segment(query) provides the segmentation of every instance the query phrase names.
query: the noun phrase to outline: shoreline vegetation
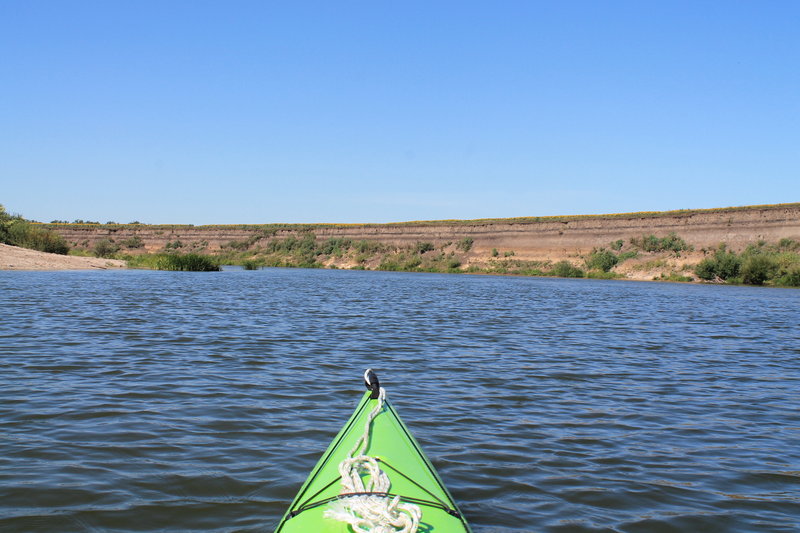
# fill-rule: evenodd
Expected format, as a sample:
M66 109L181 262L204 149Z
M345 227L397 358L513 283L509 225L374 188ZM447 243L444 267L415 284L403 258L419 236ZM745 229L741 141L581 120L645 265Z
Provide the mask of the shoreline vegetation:
M70 248L63 237L57 233L42 226L25 219L20 215L7 213L4 206L0 205L0 243L55 254L66 255Z
M58 254L126 261L129 268L195 271L216 271L223 265L239 265L249 271L264 267L289 267L448 273L462 273L606 279L626 279L800 287L800 239L782 238L772 242L757 238L738 252L721 240L716 246L696 247L674 231L661 234L647 233L611 240L582 253L574 253L548 259L533 259L505 246L477 249L472 235L446 241L437 233L434 238L401 243L379 238L364 239L326 236L324 231L331 228L363 228L373 230L410 226L473 226L550 223L555 222L566 225L571 221L669 217L735 213L760 209L796 208L798 204L677 211L560 217L539 217L461 221L431 221L384 224L283 224L208 226L99 223L80 220L70 223L62 221L40 224L9 214L0 205L0 242ZM246 238L225 240L213 248L207 241L172 238L176 228L212 230L245 230ZM60 233L76 229L84 232L98 230L91 240L69 242Z
M115 256L127 260L131 268L152 268L168 270L194 270L173 265L190 264L202 265L198 270L217 270L222 265L238 265L247 270L256 270L263 267L316 268L441 273L459 273L602 279L629 279L614 269L630 260L639 260L639 266L667 266L665 257L680 258L682 253L695 250L675 233L660 238L650 234L626 243L621 240L610 243L608 248L596 248L577 261L531 261L515 259L513 251L492 253L493 259L483 265L464 265L462 255L470 251L473 242L470 238L436 247L433 243L420 241L413 246L401 247L366 241L354 241L347 239L328 239L320 242L313 233L307 233L302 238L290 237L255 250L238 251L234 249L217 255L206 255L190 253L119 255ZM693 267L672 270L654 277L653 281L689 282L699 280L703 282L800 288L800 242L786 238L777 243L758 242L739 254L726 249L724 242L715 250L701 250L706 257Z

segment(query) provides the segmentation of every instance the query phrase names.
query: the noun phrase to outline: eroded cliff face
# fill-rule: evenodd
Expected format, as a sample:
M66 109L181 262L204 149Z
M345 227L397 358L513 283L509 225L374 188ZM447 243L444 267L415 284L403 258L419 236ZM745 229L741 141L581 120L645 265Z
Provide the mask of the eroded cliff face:
M44 226L59 232L72 247L91 249L100 241L106 239L130 253L156 252L173 249L213 253L229 250L247 250L265 246L272 240L313 233L318 241L334 238L373 241L401 247L429 241L438 248L468 238L473 241L468 260L475 261L491 257L495 249L501 254L512 252L517 259L551 261L580 257L597 247L606 247L613 241L621 240L625 242L651 234L661 237L674 233L694 247L696 254L724 243L732 250L739 251L759 241L775 242L785 238L800 240L800 203L769 206L608 216L550 217L541 219L410 223L377 225L302 225L281 227L267 226L177 226L48 224Z

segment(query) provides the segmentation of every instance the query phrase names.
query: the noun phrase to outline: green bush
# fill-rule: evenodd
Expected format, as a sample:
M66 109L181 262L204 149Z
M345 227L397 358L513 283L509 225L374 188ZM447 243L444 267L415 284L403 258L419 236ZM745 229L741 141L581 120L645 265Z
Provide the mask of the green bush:
M717 274L722 280L735 277L739 275L741 268L741 259L736 256L736 254L732 252L719 251L715 254L717 258Z
M140 236L136 235L124 240L120 244L126 248L130 249L134 249L141 248L144 246L143 242Z
M415 246L415 251L418 253L423 254L426 252L434 250L434 245L430 242L417 242Z
M268 266L288 266L306 268L318 268L323 266L315 260L317 256L322 255L325 245L317 246L316 237L314 233L304 233L301 238L290 236L284 239L275 239L270 241L266 247L266 252L277 256L268 261Z
M633 237L629 240L631 245L644 251L651 251L657 248L658 239L653 235L646 236L638 237Z
M270 241L266 248L269 253L291 253L303 255L318 255L315 235L312 233L306 233L299 239L293 236L288 237L284 239L278 239Z
M708 281L714 280L716 277L716 261L712 258L705 258L695 267L694 271L697 276L701 279Z
M119 246L109 239L101 239L96 242L93 248L93 252L97 257L106 258L110 257L118 251L119 251Z
M778 265L774 258L770 256L761 253L749 255L743 259L741 266L741 276L744 283L754 285L763 285L765 281L773 278L778 271Z
M51 231L36 227L30 227L25 238L21 240L21 245L32 249L50 253L54 253L64 255L68 253L69 247L62 237L56 233Z
M334 255L339 256L352 247L352 242L350 239L342 238L330 238L321 245L318 250L321 255Z
M363 254L372 254L384 251L385 247L382 243L365 240L354 242L353 246L358 253Z
M403 270L402 265L395 260L386 258L378 265L377 269L384 271L399 271Z
M601 248L599 249L593 249L590 255L586 260L586 267L593 270L599 270L603 272L609 272L618 262L618 258L612 251Z
M675 233L671 232L665 237L659 238L652 234L643 236L640 239L635 237L630 239L631 244L647 252L652 252L669 251L673 252L688 251L694 249Z
M251 242L246 239L241 241L233 240L229 241L221 245L221 248L226 249L243 251L248 249L251 245ZM175 242L181 246L176 246L172 243L169 243L164 247L168 249L175 248L179 248L183 246L183 245L179 240Z
M722 280L728 280L738 276L741 268L741 260L735 253L727 251L723 244L715 253L713 257L704 259L695 267L695 274L700 278L706 280L713 280L718 278Z
M30 232L26 241L26 245L31 248L37 250L50 253L54 253L64 255L68 253L69 247L65 241L61 236L54 232L38 228L33 228Z
M584 271L576 267L566 260L564 260L555 264L551 272L553 276L568 278L580 278L585 276Z
M727 250L724 244L720 246L713 256L705 259L698 264L695 269L695 274L702 279L707 280L719 279L731 283L741 283L753 285L759 285L770 284L784 286L800 286L800 256L795 252L785 250L793 248L793 241L784 238L776 245L769 245L765 242L760 242L756 245L750 245L743 253L739 255Z
M464 252L470 251L472 247L474 242L473 238L469 237L466 237L462 239L457 243L456 247Z
M675 233L671 232L665 237L660 240L660 245L663 250L675 252L686 251L691 251L693 248Z
M50 253L67 254L70 248L61 236L54 232L35 225L24 219L19 215L10 215L1 204L0 207L0 243L23 247Z
M422 263L422 261L419 257L415 256L408 259L402 263L401 268L403 270L414 270L418 268Z
M0 204L0 243L10 243L9 240L10 239L9 235L10 227L14 219L14 217L7 212L2 204Z
M800 287L800 265L794 265L788 269L776 280L776 284L783 286L794 287Z
M61 236L56 233L34 225L24 219L18 218L12 218L0 223L3 242L12 245L31 249L49 253L54 253L64 255L68 253L69 247Z

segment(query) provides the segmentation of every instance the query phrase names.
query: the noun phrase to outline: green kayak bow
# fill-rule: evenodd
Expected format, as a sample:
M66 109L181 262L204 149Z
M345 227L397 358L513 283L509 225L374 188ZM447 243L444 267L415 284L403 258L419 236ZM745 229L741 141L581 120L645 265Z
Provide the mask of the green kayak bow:
M395 410L387 400L374 372L368 370L365 374L365 383L368 389L348 421L336 436L312 471L279 524L275 533L316 533L414 532L449 533L470 532L470 528L430 462Z

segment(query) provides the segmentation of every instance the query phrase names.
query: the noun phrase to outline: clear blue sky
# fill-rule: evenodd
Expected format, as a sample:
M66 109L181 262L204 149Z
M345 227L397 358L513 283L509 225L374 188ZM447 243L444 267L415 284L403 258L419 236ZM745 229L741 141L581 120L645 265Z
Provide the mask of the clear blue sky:
M0 203L27 218L162 223L375 222L435 219L560 215L715 207L800 201L800 1L685 1L361 2L0 0Z

